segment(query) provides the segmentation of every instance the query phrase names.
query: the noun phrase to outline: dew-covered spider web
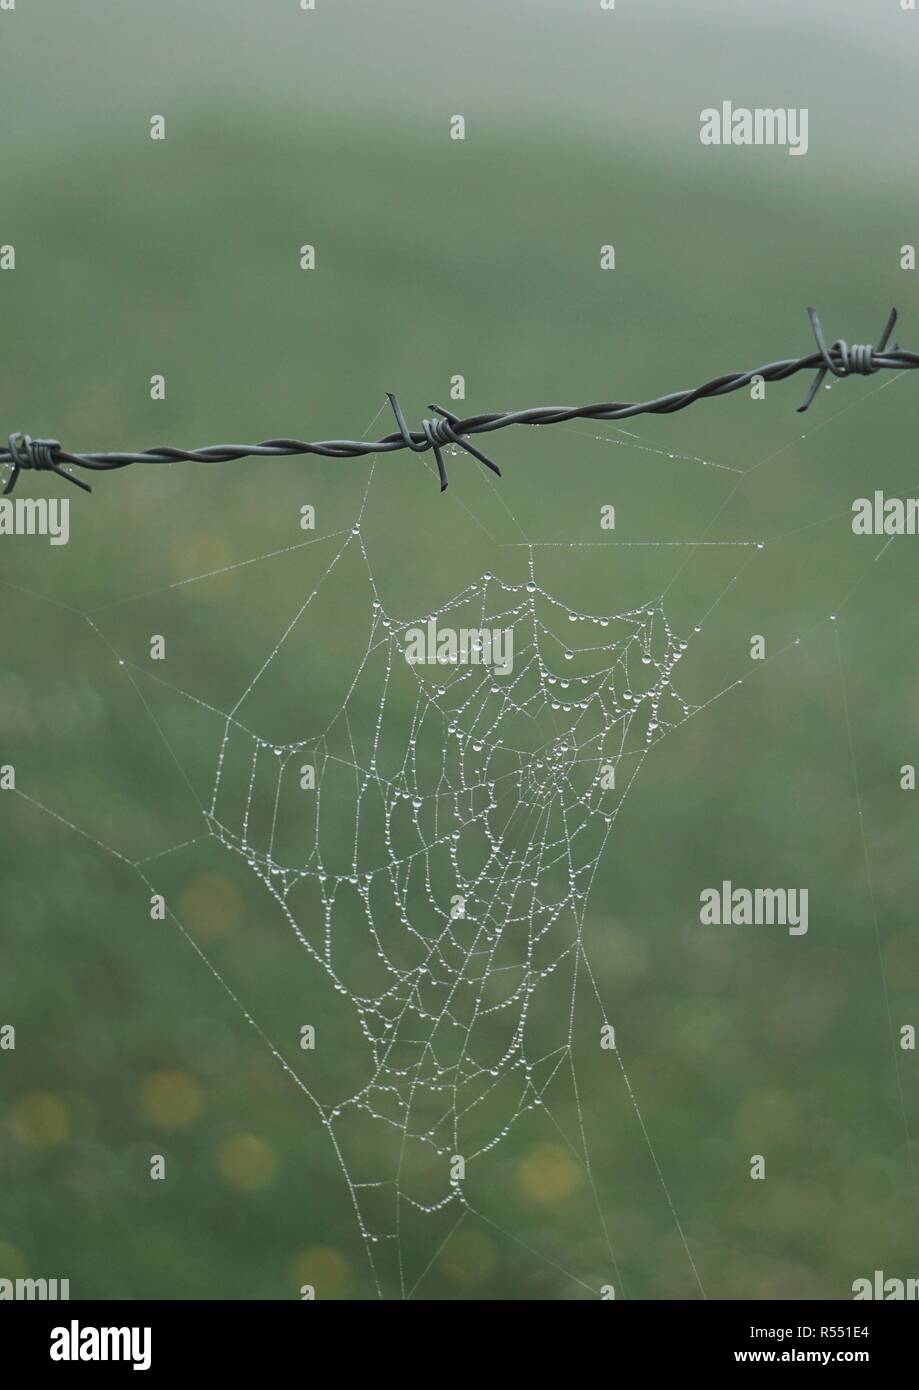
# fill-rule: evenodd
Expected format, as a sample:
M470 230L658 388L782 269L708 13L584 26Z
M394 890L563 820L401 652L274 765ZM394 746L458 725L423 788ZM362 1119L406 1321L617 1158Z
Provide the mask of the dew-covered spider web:
M356 1112L374 1122L381 1158L379 1174L352 1187L362 1232L370 1243L396 1239L399 1202L428 1213L465 1206L464 1168L479 1163L507 1137L520 1115L541 1105L546 1087L568 1063L584 908L604 844L651 744L693 713L674 683L687 642L673 631L661 601L617 614L575 612L541 588L530 560L530 579L514 585L487 573L443 605L405 620L388 616L377 595L360 532L347 542L367 563L366 641L341 708L306 740L278 744L241 726L247 703L292 636L286 633L225 725L208 819L216 835L262 881L304 950L353 1010L363 1052L360 1084L321 1110L330 1133ZM513 662L486 663L493 633L513 633ZM384 1191L391 1192L390 1228L381 1230L364 1212L364 1190L373 1189L375 1211L385 1213ZM568 1001L557 1013L548 1037L541 995ZM411 658L418 633L436 636L423 663ZM458 634L459 656L452 653L450 634Z
M616 899L594 902L604 864L627 817L622 814L646 774L659 787L695 716L741 686L750 671L742 589L772 545L836 522L787 516L783 530L736 534L728 505L760 463L746 470L663 448L621 429L593 438L652 459L671 479L681 470L708 481L708 508L689 536L667 529L663 507L659 535L533 541L490 479L482 482L509 521L490 565L429 603L419 589L394 601L381 571L400 568L373 528L373 484L381 465L371 460L363 493L344 504L345 522L298 543L235 558L136 597L68 609L88 622L94 648L136 698L189 796L189 835L139 857L25 787L19 793L140 875L146 893L164 895L166 915L258 1036L256 1042L287 1089L294 1087L327 1164L320 1178L317 1147L306 1158L298 1180L310 1187L310 1222L325 1204L344 1203L359 1291L383 1297L417 1297L457 1233L487 1232L582 1298L629 1297L616 1225L628 1228L631 1173L595 1173L594 1149L612 1127L627 1128L641 1156L643 1203L655 1207L671 1241L682 1296L705 1297L705 1283L623 1047L613 973L630 948L598 967L596 922L605 928L616 915ZM197 932L181 892L187 857L203 845L253 893L246 954ZM169 616L190 594L226 591L238 612L235 665L207 659L210 597ZM585 1205L566 1244L556 1241L547 1214L568 1198L562 1154L577 1168ZM548 1168L523 1174L542 1221L521 1221L512 1199L523 1160L539 1135L548 1139ZM728 594L740 635L726 644L721 665L696 664L693 655L721 620ZM770 650L764 668L837 620L821 589L811 623ZM846 551L848 594L875 572L878 556ZM262 941L267 962L284 938L284 998L270 970L260 982L253 965ZM167 632L173 655L161 667L146 660L149 632ZM630 587L612 546L650 557ZM689 560L712 556L686 603L679 584ZM644 801L650 862L665 864L669 846L655 842L652 801ZM609 1221L611 1177L616 1181L617 1221ZM488 1256L487 1246L466 1248L468 1260ZM449 499L467 513L470 492ZM315 1294L324 1297L321 1260Z

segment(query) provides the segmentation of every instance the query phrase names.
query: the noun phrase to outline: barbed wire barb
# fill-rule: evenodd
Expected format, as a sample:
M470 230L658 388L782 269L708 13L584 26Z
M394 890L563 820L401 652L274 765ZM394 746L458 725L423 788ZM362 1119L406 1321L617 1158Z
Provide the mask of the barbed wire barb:
M399 429L379 440L331 440L310 442L293 439L270 439L257 444L217 445L192 450L164 447L138 452L67 452L56 439L34 439L22 432L11 433L7 450L0 450L0 464L12 468L2 495L10 495L23 471L52 472L88 492L92 488L70 470L110 471L138 464L169 464L181 461L219 463L249 458L312 455L333 458L350 458L409 450L419 455L433 451L442 492L449 486L443 451L446 446L458 447L500 477L499 467L468 438L518 425L545 426L577 420L616 421L644 414L671 414L702 400L736 392L757 379L769 382L784 380L803 370L817 369L799 412L808 410L828 372L837 378L872 375L881 370L911 370L919 367L919 355L887 344L898 318L896 308L892 309L877 345L850 345L840 338L828 347L816 309L807 309L818 350L802 357L783 359L753 370L721 375L694 389L670 393L642 403L609 402L578 407L549 406L461 418L437 405L428 407L440 418L423 420L421 431L411 431L395 393L387 393Z
M849 348L845 340L836 340L831 349L827 347L817 312L812 306L807 310L823 362L798 412L803 413L809 408L828 372L840 378L854 372L864 375L874 374L882 364L877 360L884 352L898 317L896 308L892 308L881 336L876 347L859 345ZM898 350L895 343L890 351L894 352Z

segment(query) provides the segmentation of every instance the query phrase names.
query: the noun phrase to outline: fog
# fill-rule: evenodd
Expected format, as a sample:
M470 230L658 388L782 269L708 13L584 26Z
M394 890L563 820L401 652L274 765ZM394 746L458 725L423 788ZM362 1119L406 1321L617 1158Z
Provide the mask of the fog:
M812 148L822 162L912 169L919 14L901 10L899 0L616 0L614 11L601 10L601 0L315 0L315 11L302 11L297 0L17 0L15 11L0 11L0 135L5 153L20 142L80 143L91 138L94 121L122 123L167 109L175 123L207 109L286 113L293 122L320 118L434 121L461 112L473 130L502 122L576 131L613 145L674 146L697 138L699 110L727 99L744 106L808 106L811 113ZM881 109L886 136L878 142L878 115L865 119L868 109Z

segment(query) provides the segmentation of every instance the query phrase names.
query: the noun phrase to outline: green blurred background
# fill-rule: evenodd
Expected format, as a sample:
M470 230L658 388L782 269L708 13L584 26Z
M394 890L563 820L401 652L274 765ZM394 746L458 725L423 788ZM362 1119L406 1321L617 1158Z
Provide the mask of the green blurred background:
M373 573L387 611L403 619L442 603L486 570L519 583L529 540L541 585L576 609L612 614L666 593L667 616L689 643L678 687L703 710L652 749L609 840L587 910L585 942L620 1055L599 1051L597 1000L578 990L574 1042L580 1105L565 1077L468 1176L476 1218L403 1218L403 1284L388 1250L378 1256L384 1297L481 1298L637 1298L847 1298L857 1276L919 1274L918 1199L908 1137L919 1124L915 1054L897 1046L900 1027L919 1022L915 795L899 790L899 768L918 759L914 539L853 538L850 502L878 488L903 497L916 486L914 380L885 377L836 385L799 418L805 378L659 419L492 436L501 483L456 457L445 497L417 458L364 461L293 460L126 470L98 480L92 498L72 493L70 545L1 538L0 763L15 765L18 791L1 796L0 1024L16 1025L16 1051L0 1051L0 1277L69 1277L73 1297L237 1298L374 1297L377 1291L343 1177L317 1115L246 1016L330 1099L348 1061L297 1049L301 1022L334 1032L343 1009L245 863L202 832L227 713L278 640L360 510ZM805 305L819 306L829 335L871 341L896 302L903 346L919 345L914 274L900 270L900 247L918 240L911 78L919 19L893 4L736 5L495 3L194 4L20 3L0 17L1 244L16 245L16 271L1 274L4 428L57 437L76 450L388 432L383 393L396 389L412 422L463 373L469 411L647 396L810 349ZM305 619L294 659L272 686L270 738L309 738L321 709L344 700L370 593L359 568ZM810 108L810 153L700 147L699 109L725 101ZM809 888L810 932L698 926L699 891L722 880ZM113 851L136 862L187 928L149 921L149 889ZM317 508L317 544L298 547L303 504ZM570 1007L571 983L560 979L547 1013ZM167 635L167 662L149 661L150 634ZM150 1154L167 1156L168 1180L149 1181ZM605 503L617 508L614 542L597 521ZM767 1181L750 1182L750 1154L766 1156ZM317 270L299 271L301 244L317 246ZM751 635L766 637L768 662L750 662ZM166 116L167 140L149 140L151 115ZM467 118L466 142L448 139L454 113ZM603 244L616 245L617 270L600 271ZM152 374L166 375L166 400L150 401ZM21 492L63 490L26 477Z

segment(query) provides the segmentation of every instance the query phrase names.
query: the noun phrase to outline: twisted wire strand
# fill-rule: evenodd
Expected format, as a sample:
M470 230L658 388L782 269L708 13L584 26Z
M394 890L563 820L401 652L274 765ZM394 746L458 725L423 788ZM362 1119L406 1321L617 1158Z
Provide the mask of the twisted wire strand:
M616 421L644 414L668 414L683 410L699 400L731 394L759 378L767 382L782 381L802 371L817 369L799 412L808 410L828 372L838 378L853 375L870 376L881 370L910 370L919 367L919 355L888 344L898 317L894 308L876 345L850 345L840 338L828 346L815 308L807 308L818 351L796 358L783 359L752 370L721 375L693 389L673 392L642 403L608 402L575 407L553 406L460 417L437 405L429 406L438 418L423 421L421 431L410 429L396 395L387 393L399 429L376 441L356 440L303 441L285 438L271 439L255 444L227 444L187 450L166 446L139 452L68 453L56 439L36 440L21 432L10 435L8 448L0 451L0 463L12 468L2 495L10 494L23 471L50 471L88 492L89 485L69 471L73 467L102 473L138 464L167 464L182 461L216 463L259 457L282 457L311 454L332 458L353 458L408 449L417 454L434 453L442 492L449 484L442 450L449 446L458 447L500 477L500 468L468 438L517 425L546 426L577 420Z

